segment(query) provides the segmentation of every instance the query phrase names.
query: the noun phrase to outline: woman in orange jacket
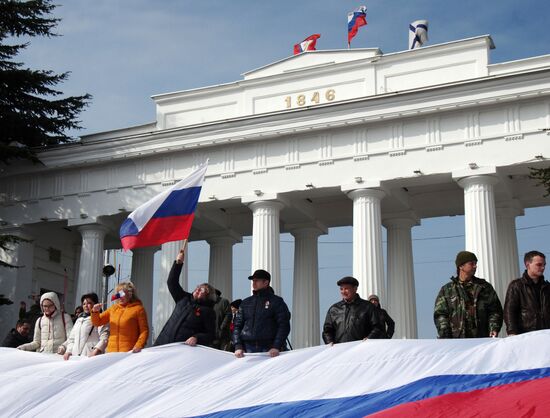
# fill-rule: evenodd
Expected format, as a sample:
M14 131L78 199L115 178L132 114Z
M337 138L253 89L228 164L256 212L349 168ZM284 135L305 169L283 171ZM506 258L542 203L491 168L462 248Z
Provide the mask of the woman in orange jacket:
M91 319L94 326L100 326L110 323L110 333L106 352L126 352L131 351L135 353L140 351L145 345L147 341L149 331L146 312L140 300L138 299L134 285L130 282L124 282L117 285L115 289L116 293L113 297L118 301L104 312L100 312L103 305L97 304L92 308Z

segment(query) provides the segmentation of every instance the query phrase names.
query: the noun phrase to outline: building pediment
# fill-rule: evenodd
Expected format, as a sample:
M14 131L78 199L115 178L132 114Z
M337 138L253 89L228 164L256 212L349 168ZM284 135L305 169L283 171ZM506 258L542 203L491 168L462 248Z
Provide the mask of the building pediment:
M307 51L264 66L250 71L243 74L244 80L249 80L300 71L309 71L337 64L362 60L368 60L381 55L382 51L377 48L346 50Z

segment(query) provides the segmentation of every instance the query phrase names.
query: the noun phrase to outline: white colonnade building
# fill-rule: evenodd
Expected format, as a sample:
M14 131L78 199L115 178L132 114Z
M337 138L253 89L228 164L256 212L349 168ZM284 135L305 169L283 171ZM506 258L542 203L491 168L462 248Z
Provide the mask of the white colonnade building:
M464 214L466 248L479 256L478 275L490 281L504 300L505 280L519 275L515 219L526 208L545 205L542 192L528 176L530 167L542 167L549 154L550 106L550 55L490 65L489 53L494 44L488 35L385 55L378 49L311 51L245 73L243 79L232 83L154 96L157 121L146 125L83 136L79 142L46 150L38 155L44 166L17 162L0 173L0 231L28 238L9 257L22 268L1 271L0 292L16 302L43 288L63 292L63 268L67 268L71 277L65 297L69 305L78 300L81 293L101 290L103 250L119 248L118 229L133 209L185 176L208 158L209 167L189 240L205 240L210 246L209 281L231 299L233 246L247 236L252 236L252 270L262 268L271 272L273 289L280 294L280 233L291 233L295 239L292 340L295 347L319 344L318 238L332 227L353 225L353 274L360 282L361 294L378 293L397 323L396 337L416 338L417 334L411 231L424 218ZM164 286L154 290L152 277L154 253L161 250L161 267L166 273L180 243L134 251L132 275L148 312L154 312L158 328L173 308ZM0 335L15 324L16 314L1 314ZM387 261L383 258L382 227L387 228ZM154 291L159 303L152 309Z

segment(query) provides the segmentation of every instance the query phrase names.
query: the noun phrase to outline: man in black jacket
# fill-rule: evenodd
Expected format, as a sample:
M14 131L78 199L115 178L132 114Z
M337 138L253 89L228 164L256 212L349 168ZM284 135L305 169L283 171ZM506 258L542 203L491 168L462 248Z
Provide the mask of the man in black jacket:
M233 343L235 347L235 356L239 358L243 357L245 353L268 352L271 357L278 356L280 351L285 345L285 341L290 331L290 313L286 304L282 298L276 295L270 285L271 274L264 270L257 270L248 278L252 281L253 295L242 301L235 319L233 335Z
M394 333L395 329L395 323L386 310L382 308L380 304L379 297L373 294L369 296L368 301L372 303L376 308L379 318L379 323L383 325L384 334L383 338L391 339Z
M359 283L355 278L347 276L339 280L337 284L340 288L340 293L342 297L342 301L336 303L331 306L327 313L323 329L323 339L326 344L340 343L361 340L381 338L383 337L382 325L379 321L375 306L371 303L363 299L357 294L357 290Z
M177 342L183 342L188 345L193 346L197 344L211 346L215 337L215 314L213 308L216 298L215 289L207 283L199 284L192 294L184 291L179 282L179 278L182 269L184 258L184 250L181 249L171 269L167 282L169 291L176 304L173 312L153 345L157 346Z
M31 325L27 320L22 319L17 321L16 328L12 329L7 335L2 343L2 347L7 347L16 348L21 345L32 342L29 336Z
M504 308L504 318L506 325L508 335L514 335L537 330L546 329L550 329L550 285L544 278L544 273L546 262L544 254L538 251L530 251L525 254L524 261L526 269L522 277L512 281L509 285L506 296Z

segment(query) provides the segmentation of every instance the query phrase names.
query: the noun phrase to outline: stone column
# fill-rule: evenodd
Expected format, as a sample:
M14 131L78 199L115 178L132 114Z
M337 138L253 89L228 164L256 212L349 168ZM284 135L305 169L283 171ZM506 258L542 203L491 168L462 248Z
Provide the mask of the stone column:
M295 238L292 315L292 344L294 348L302 348L320 345L319 310L318 245L318 236L327 233L327 228L317 226L295 228L290 231Z
M230 301L232 300L232 291L233 279L232 275L233 271L233 245L238 241L235 239L226 235L226 237L215 237L207 239L207 241L210 246L209 269L208 282L222 293L222 296Z
M381 201L386 194L381 190L375 189L357 189L348 193L349 197L353 199L353 275L359 282L359 293L364 298L373 293L379 295L382 305L386 304L386 296L384 281L384 269L381 224Z
M168 319L171 315L175 306L175 302L169 292L167 285L167 281L168 275L177 255L183 244L183 241L176 241L163 244L159 256L159 276L156 283L157 285L155 307L155 313L153 323L154 325L153 342L161 331ZM185 259L180 277L180 283L184 290L188 291L188 271L189 245L186 250Z
M0 229L0 235L13 235L25 240L11 246L14 250L8 251L0 250L1 259L12 265L20 267L18 268L9 268L1 267L0 284L0 293L13 302L13 305L5 305L1 307L0 324L0 336L3 339L11 329L15 327L17 321L21 301L25 302L28 311L34 302L29 297L32 293L32 281L34 262L34 246L33 237L26 231L22 228L14 227Z
M517 216L523 215L523 211L519 206L511 207L496 207L496 217L498 236L498 275L497 280L500 284L501 293L498 294L502 304L504 304L506 291L509 283L516 278L520 277L518 247L515 220Z
M153 327L153 286L154 264L154 253L159 250L159 247L146 247L132 250L132 258L131 279L135 286L136 287L137 295L142 302L146 312L149 326L149 335L148 344L151 344L153 335L155 331Z
M498 272L496 263L497 253L497 232L495 208L494 187L498 180L497 177L489 175L476 175L458 180L458 184L464 188L465 232L465 249L475 253L479 261L476 276L487 280L492 284L499 295L503 292L501 283L497 281Z
M394 320L396 325L394 338L417 338L417 326L416 303L411 228L420 223L415 219L409 218L396 218L384 220L384 224L387 230L387 294L388 304L386 308L389 314Z
M80 254L78 277L75 296L75 305L80 304L80 298L84 293L95 292L101 299L103 282L104 277L102 273L104 259L104 238L108 230L107 228L99 224L82 225L77 228L82 236L82 244Z
M263 269L267 271L271 274L271 285L277 295L281 295L280 258L280 237L279 214L284 205L280 201L265 200L263 201L256 201L249 204L253 214L252 251L252 271L259 269Z

